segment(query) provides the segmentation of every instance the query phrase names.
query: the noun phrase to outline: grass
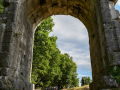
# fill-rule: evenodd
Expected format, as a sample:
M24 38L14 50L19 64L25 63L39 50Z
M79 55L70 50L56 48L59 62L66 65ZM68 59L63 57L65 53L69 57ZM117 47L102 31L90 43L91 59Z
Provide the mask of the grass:
M80 87L76 87L68 89L60 89L63 90L88 90L86 88L90 86L88 85L87 85ZM42 90L40 89L34 89L37 90Z
M63 90L88 90L86 88L90 86L88 85L87 85L80 87L76 87L68 89L60 89Z

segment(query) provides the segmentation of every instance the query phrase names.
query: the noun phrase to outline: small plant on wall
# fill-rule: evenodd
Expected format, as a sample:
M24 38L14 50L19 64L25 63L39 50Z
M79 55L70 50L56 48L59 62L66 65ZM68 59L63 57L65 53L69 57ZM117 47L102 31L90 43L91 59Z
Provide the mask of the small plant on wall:
M109 73L113 76L117 83L120 85L120 66L110 66L108 69Z
M0 0L0 13L3 13L4 8L3 4L3 0Z
M21 36L23 34L19 33L15 33L14 36L15 37Z

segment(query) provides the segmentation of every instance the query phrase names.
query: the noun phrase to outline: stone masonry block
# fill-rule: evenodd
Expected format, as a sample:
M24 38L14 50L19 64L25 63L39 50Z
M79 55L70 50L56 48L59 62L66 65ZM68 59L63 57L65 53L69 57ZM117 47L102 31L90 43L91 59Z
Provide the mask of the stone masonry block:
M111 76L104 76L104 80L106 83L106 85L108 85L112 87L118 87L118 85L115 80L113 76L109 75Z
M25 82L21 81L23 80L17 79L16 79L13 84L14 85L14 89L17 90L15 89L19 90L27 90L23 87L25 87ZM23 88L24 88L25 89L23 89Z
M5 18L3 17L8 17L8 14L4 14L5 13L1 14L2 17Z
M113 39L112 42L114 43L113 46L113 50L119 50L119 45L117 39Z
M9 14L2 14L2 22L7 23L8 15Z
M12 13L9 13L9 15L8 19L12 21L13 23L15 20L15 15L12 11Z
M11 43L2 43L2 51L5 52L10 52L11 49L10 49L12 45Z
M118 19L120 14L118 10L114 10L116 11L116 15Z
M113 65L120 65L120 52L113 52Z
M103 21L105 23L111 23L111 18L104 18Z
M103 19L109 19L107 18L111 19L111 17L110 10L106 9L103 9L102 11Z
M120 23L116 20L114 20L114 23L116 28L120 28Z
M17 3L13 2L15 3L10 3L9 10L9 12L15 12L17 5Z
M1 74L2 76L6 76L9 75L9 68L3 67L1 69Z
M111 42L112 40L112 29L105 29L105 35L107 42Z
M10 3L13 2L18 1L16 0L5 0L5 1Z
M0 53L0 62L2 65L2 67L9 67L10 65L10 61L9 60L10 58L9 53Z
M114 4L114 2L113 1L109 1L109 8L111 9L115 9Z
M110 29L116 28L115 27L113 20L112 22L104 24L104 28L109 30Z
M102 0L99 2L105 3L109 3L109 0Z
M20 42L20 48L23 50L25 50L26 47L24 43Z
M13 87L12 86L10 81L9 81L7 76L0 76L0 90L11 90L9 88Z
M117 29L112 29L112 40L117 39L116 30Z
M109 7L109 3L107 2L103 2L105 3L101 2L101 9L108 9ZM106 0L104 0L104 1L105 1Z
M120 49L120 28L116 28L116 33L118 41L119 47Z
M1 42L0 47L0 51L1 49L3 39L6 26L6 24L2 23L0 26L0 44Z
M7 28L6 26L6 31L12 32L14 29L12 27L12 22L7 22L6 24Z
M0 25L0 35L4 29L5 31L6 26L6 25L7 24L3 23L1 24Z
M112 52L110 55L110 61L109 59L110 65L111 66L116 65L120 65L120 52Z
M120 17L119 16L116 10L115 11L114 2L113 1L109 1L109 5L110 11L112 18L113 19Z
M34 84L30 83L28 83L26 89L24 90L34 90L35 86L34 88Z
M3 42L11 42L13 37L13 32L5 32L3 40Z

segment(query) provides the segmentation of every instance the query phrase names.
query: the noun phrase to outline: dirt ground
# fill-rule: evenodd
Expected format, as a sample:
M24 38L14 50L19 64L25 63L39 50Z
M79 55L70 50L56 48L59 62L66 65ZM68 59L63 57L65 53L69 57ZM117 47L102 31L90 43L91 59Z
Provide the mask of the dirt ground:
M89 87L89 85L87 85L80 87L76 87L68 89L60 89L63 90L90 90Z

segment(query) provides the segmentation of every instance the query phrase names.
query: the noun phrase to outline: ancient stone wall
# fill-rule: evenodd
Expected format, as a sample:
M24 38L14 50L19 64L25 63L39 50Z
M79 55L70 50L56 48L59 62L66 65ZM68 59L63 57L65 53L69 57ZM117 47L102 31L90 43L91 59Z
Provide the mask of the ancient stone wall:
M24 1L20 0L19 1L11 0L7 1L7 0L6 1L8 4L8 6L6 6L4 11L1 15L0 13L0 20L2 23L0 26L1 27L0 30L1 31L0 36L1 34L0 41L0 61L0 90L7 90L11 89L16 90L16 89L21 90L32 90L33 87L31 83L30 82L30 76L32 57L32 53L33 37L30 32L26 18L24 14L25 14L24 8L22 5ZM24 13L21 13L22 12Z
M97 90L115 88L119 88L118 83L116 79L114 79L118 76L113 76L112 73L113 75L111 68L115 68L114 71L115 72L119 69L120 61L120 49L120 39L119 35L120 29L119 17L118 12L116 12L114 8L113 3L116 3L116 0L112 1L112 0L99 0L6 0L5 5L4 3L5 8L4 12L0 14L0 23L1 21L0 28L0 90L9 90L13 88L13 90L33 90L33 84L30 83L31 73L32 63L33 45L33 41L35 29L44 19L52 15L70 15L81 20L86 27L88 31L89 36L90 52L91 59L92 73L93 81L90 85L90 89L93 90Z
M103 24L104 28L106 41L108 60L107 66L106 70L108 70L108 75L107 73L104 77L103 75L106 87L108 84L109 88L117 87L115 88L119 87L120 81L119 83L115 81L120 78L118 77L120 76L116 76L120 74L120 72L118 72L117 71L118 68L119 70L120 66L119 68L120 62L120 58L119 54L120 56L119 48L120 50L119 45L120 41L119 38L120 26L119 19L120 21L119 15L120 15L118 11L116 10L115 10L114 6L114 2L112 1L105 0L101 0L101 8L103 20ZM114 68L113 71L111 71L110 70L112 66ZM116 71L117 73L117 75L114 75L113 74L114 71L114 73L115 74Z

